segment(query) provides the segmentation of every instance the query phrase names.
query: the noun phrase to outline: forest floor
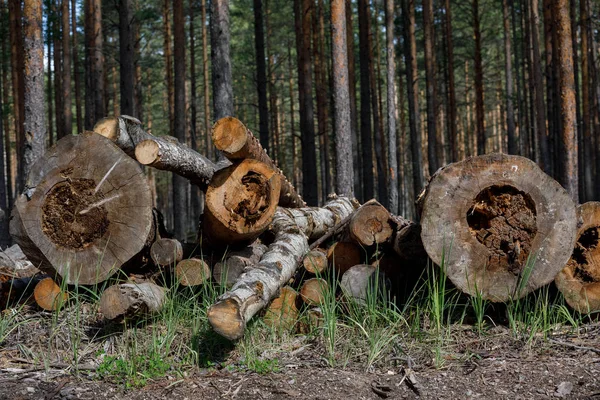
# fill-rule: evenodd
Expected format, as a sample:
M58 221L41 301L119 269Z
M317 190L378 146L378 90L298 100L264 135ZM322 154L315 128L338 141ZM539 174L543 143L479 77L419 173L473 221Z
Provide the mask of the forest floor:
M335 353L334 359L328 359L323 341L316 335L286 335L275 344L258 330L254 330L254 339L233 345L214 343L219 353L210 353L211 360L200 366L187 364L182 358L180 368L161 364L161 359L145 358L143 369L140 362L134 375L140 375L140 380L132 379L130 365L114 365L106 362L112 347L131 330L104 331L101 340L87 340L107 327L92 334L93 325L82 327L89 337L73 344L75 326L64 321L69 319L68 311L61 311L59 320L55 314L23 309L21 322L8 334L0 351L0 399L185 399L373 399L387 398L392 399L544 399L549 398L592 399L600 397L600 324L591 322L566 329L555 329L549 334L520 339L506 326L491 326L481 332L471 325L452 325L445 328L440 341L432 336L394 336L402 353L388 351L365 369L364 353ZM133 329L138 341L148 334L147 340L158 340L152 324ZM184 343L190 339L184 331L167 346L183 346L181 351L192 350ZM342 334L338 338L338 348L356 349L354 345L343 341L353 339ZM55 361L73 356L76 351L80 364ZM132 348L128 361L149 352ZM250 354L258 354L255 359L249 361Z

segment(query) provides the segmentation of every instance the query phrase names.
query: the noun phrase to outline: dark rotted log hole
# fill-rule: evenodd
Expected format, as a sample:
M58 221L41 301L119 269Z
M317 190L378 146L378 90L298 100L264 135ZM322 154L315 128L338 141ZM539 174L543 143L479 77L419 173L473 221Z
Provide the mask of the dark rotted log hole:
M270 194L268 180L264 175L257 173L253 171L249 171L241 180L245 188L244 193L240 193L241 199L233 210L233 212L244 219L247 226L252 226L257 222L268 208L270 203Z
M489 250L487 268L492 271L504 269L516 274L520 272L525 265L531 249L531 245L537 232L536 215L536 208L531 196L524 192L507 185L499 186L493 185L481 191L474 200L473 205L467 212L467 221L472 235Z
M592 227L585 230L579 237L575 246L570 262L574 268L574 277L585 283L590 283L600 281L600 265L597 265L596 260L600 252L598 247L599 233L598 227Z
M48 193L42 207L42 229L52 242L61 247L77 250L84 248L103 236L107 231L110 224L106 208L102 205L90 208L93 204L102 200L103 196L100 192L94 193L96 182L90 179L73 179L57 183Z

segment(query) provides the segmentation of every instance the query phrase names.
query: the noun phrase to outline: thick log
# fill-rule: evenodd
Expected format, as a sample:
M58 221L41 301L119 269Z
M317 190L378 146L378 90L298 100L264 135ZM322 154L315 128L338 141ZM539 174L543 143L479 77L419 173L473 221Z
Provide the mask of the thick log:
M37 304L43 309L49 311L56 311L62 308L68 298L68 294L64 291L61 288L52 278L46 277L37 283L34 290L34 298Z
M265 307L283 285L291 278L304 254L309 251L308 240L313 240L324 234L355 209L355 203L347 198L341 197L328 202L324 208L306 208L294 209L278 208L270 228L275 233L275 239L261 259L259 263L246 271L240 278L231 290L222 295L214 305L208 309L208 318L214 330L221 335L231 340L238 339L243 336L247 321L261 309Z
M306 204L289 181L285 177L283 173L276 165L261 146L259 141L243 123L234 117L223 117L214 124L212 131L212 138L216 148L222 151L227 158L233 161L245 159L254 159L262 162L267 165L277 173L281 180L279 203L280 206L290 208L304 207Z
M392 224L392 217L388 210L375 200L373 199L364 204L355 212L350 221L348 227L348 232L351 239L362 246L367 247L375 245L380 245L389 241L394 231Z
M211 279L211 270L209 265L203 259L194 257L178 262L175 268L175 275L179 283L184 286L196 286L201 285Z
M419 198L419 207L422 211L421 220L421 237L427 253L436 264L444 266L446 274L460 290L473 295L477 293L485 299L497 302L518 298L550 282L565 265L571 255L576 237L576 218L575 205L564 189L533 162L523 157L498 154L490 154L464 160L447 166L437 171Z
M234 243L251 242L267 229L272 220L278 205L280 182L274 170L259 161L248 159L218 171L214 176L206 192L205 205L205 210L202 223L203 240L207 240L211 246L223 247Z
M293 288L286 286L280 289L279 296L273 300L266 310L263 320L266 325L274 329L289 330L294 327L299 315L299 311L296 304L298 294Z
M325 279L319 278L312 278L305 281L302 286L300 290L300 294L303 301L306 305L312 306L321 305L325 300L329 290L329 285Z
M349 269L355 265L362 263L365 256L364 251L360 246L352 242L337 242L327 249L327 256L328 262L335 270L337 275L340 276Z
M350 297L360 302L364 302L368 296L377 296L389 289L386 283L385 275L383 271L374 266L365 264L356 265L345 272L341 279L340 285L345 295Z
M555 281L557 287L563 294L567 304L580 313L600 312L600 248L599 244L600 224L600 202L589 202L577 207L579 225L576 242L570 258L565 268L556 276Z
M132 117L122 115L118 117L108 117L98 121L94 127L94 131L112 141L132 158L136 158L141 164L151 166L158 169L170 171L188 179L202 188L206 187L217 167L213 162L185 145L178 142L176 138L169 136L162 136L158 137L145 132L140 121Z
M37 161L28 180L26 192L19 196L15 204L10 228L14 239L32 263L51 276L59 276L69 284L95 284L105 280L148 245L155 236L151 192L142 170L136 162L128 157L112 142L97 134L87 132L76 136L66 136Z
M151 245L150 252L151 258L156 266L165 267L173 267L183 259L183 249L182 245L178 240L171 238L159 238Z
M326 270L328 266L328 260L327 255L325 250L318 248L309 251L304 257L303 262L303 266L306 271L312 274L317 275L323 274Z
M126 283L111 286L104 291L100 299L99 310L104 317L109 320L121 320L125 318L134 318L145 314L158 312L164 304L166 295L166 289L150 282L143 282L141 283Z
M256 241L240 250L229 251L224 255L223 259L215 264L213 268L213 278L217 283L226 287L231 288L242 274L247 267L257 264L262 256L267 251L267 246L257 241Z

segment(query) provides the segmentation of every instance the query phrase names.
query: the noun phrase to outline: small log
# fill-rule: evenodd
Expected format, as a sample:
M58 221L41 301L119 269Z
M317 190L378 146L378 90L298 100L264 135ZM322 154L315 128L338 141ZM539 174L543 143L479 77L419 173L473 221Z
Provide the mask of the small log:
M306 304L310 306L314 306L319 305L323 303L328 293L329 289L329 284L324 279L320 278L312 278L305 281L302 286L300 290L300 294L302 299Z
M361 264L365 255L363 249L353 242L337 242L330 247L327 251L327 256L328 262L335 270L338 276L340 276L354 265Z
M385 280L385 275L383 271L371 265L363 264L361 265L356 265L345 272L341 279L340 286L345 295L361 302L365 301L369 295L378 295L388 289Z
M254 159L263 162L277 173L281 180L279 202L279 206L290 208L304 207L306 204L296 191L292 184L286 179L283 173L276 165L261 146L259 141L245 125L239 120L233 117L223 117L214 124L212 131L212 138L216 148L222 151L227 158L233 161L248 159Z
M398 224L392 242L392 247L396 255L406 260L425 260L427 256L421 237L421 226L410 221L403 220L407 223Z
M178 262L175 268L175 274L179 283L184 286L195 286L202 285L211 278L211 270L209 265L202 259L194 257Z
M328 266L328 260L327 255L325 250L318 248L309 251L304 257L303 262L303 266L306 271L312 274L317 275L323 274L326 270Z
M388 210L375 200L373 199L364 204L355 212L348 225L348 231L350 238L360 245L365 247L369 247L375 245L380 245L389 241L394 231L391 222L392 217Z
M219 171L214 175L206 193L204 214L202 224L203 240L206 239L213 246L223 247L235 243L251 242L266 230L271 222L276 211L279 197L280 181L273 170L261 162L249 159Z
M263 320L267 326L275 329L288 330L294 327L299 315L298 309L296 306L296 302L298 294L294 289L288 286L286 286L282 288L281 287L279 296L274 299L268 307Z
M56 311L62 308L62 307L66 302L68 298L68 294L62 290L52 278L46 277L37 283L34 290L34 298L37 304L43 309L47 311Z
M154 223L151 192L146 179L138 163L128 157L112 142L97 134L87 132L76 136L70 135L61 139L35 163L24 193L16 199L10 226L11 234L31 262L50 276L59 276L69 284L94 284L104 281L123 265L147 247L154 236Z
M523 157L499 154L490 154L471 158L446 166L435 173L424 192L419 196L418 205L421 210L422 241L428 254L437 265L444 265L446 274L459 289L473 296L477 293L487 300L498 302L519 298L552 281L570 258L575 243L577 218L574 204L567 192L532 161Z
M209 321L215 331L226 338L232 340L241 338L244 334L247 321L268 304L282 286L286 284L293 275L300 260L309 249L307 240L313 240L324 234L355 209L355 203L346 197L340 197L328 202L324 208L311 208L289 209L278 207L270 229L275 233L275 239L261 259L259 263L249 269L243 274L230 291L221 296L215 304L210 307L207 313Z
M224 257L223 260L216 263L213 268L213 279L219 284L229 288L233 286L238 279L243 273L247 267L257 264L264 253L265 253L268 247L263 244L256 241L242 249L227 252Z
M0 252L0 274L8 277L17 279L22 278L27 278L37 274L40 272L27 258L19 246L16 244Z
M114 143L132 158L135 158L135 148L138 143L146 139L150 139L154 136L149 134L142 129L141 121L133 117L122 115L118 117L114 116L103 118L95 123L93 128L93 132L100 134Z
M183 249L182 245L178 240L170 238L160 238L151 245L150 252L151 258L155 265L162 267L174 266L183 259Z
M99 310L107 320L119 320L141 316L145 314L158 312L164 304L166 295L166 289L150 282L143 282L141 283L126 283L111 286L104 291L100 299L100 303Z
M560 290L569 306L581 313L600 312L600 235L600 202L587 202L577 207L579 225L576 242L570 258L565 267L555 278L556 287Z

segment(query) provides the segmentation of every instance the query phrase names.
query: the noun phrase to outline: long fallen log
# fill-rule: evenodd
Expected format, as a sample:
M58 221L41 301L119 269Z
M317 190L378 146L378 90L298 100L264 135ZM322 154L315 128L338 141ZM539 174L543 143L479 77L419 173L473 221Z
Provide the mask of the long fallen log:
M464 160L447 166L438 170L423 193L419 197L418 204L421 211L421 237L427 253L436 264L444 266L446 274L459 289L472 295L480 295L485 299L497 302L518 298L552 281L570 258L576 238L576 215L574 203L564 189L533 162L523 157L498 154L490 154Z
M166 294L166 289L150 282L144 282L140 283L128 283L113 285L106 289L101 296L99 310L104 317L109 320L120 320L126 318L138 317L144 314L151 314L160 311L165 302Z
M313 240L324 234L332 227L348 215L356 208L354 202L344 197L340 197L328 202L324 208L311 208L289 209L278 207L270 229L275 233L275 239L261 259L259 263L242 275L232 289L220 297L216 303L208 309L208 318L214 330L221 335L231 340L238 339L243 336L247 322L260 310L265 307L278 291L292 276L302 258L309 250L308 239Z
M236 161L244 159L254 159L262 162L267 165L277 173L281 180L279 202L279 206L290 208L304 207L306 204L297 192L294 187L286 178L283 173L276 165L261 146L259 141L245 125L239 120L233 117L223 117L214 124L212 131L212 138L216 148L222 151L225 156L232 161Z
M600 202L587 202L577 207L579 225L576 242L570 258L566 266L555 278L556 287L560 290L569 306L581 313L600 312Z
M155 234L151 191L139 164L127 156L112 142L90 131L76 136L69 135L61 139L36 162L27 182L26 191L16 199L10 226L11 235L32 263L52 277L60 276L67 284L95 284L105 280L149 245Z

